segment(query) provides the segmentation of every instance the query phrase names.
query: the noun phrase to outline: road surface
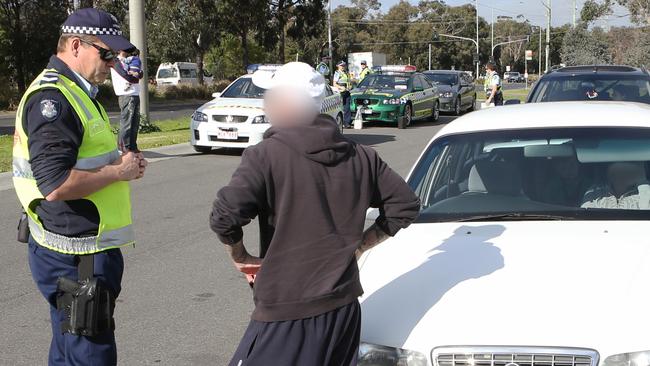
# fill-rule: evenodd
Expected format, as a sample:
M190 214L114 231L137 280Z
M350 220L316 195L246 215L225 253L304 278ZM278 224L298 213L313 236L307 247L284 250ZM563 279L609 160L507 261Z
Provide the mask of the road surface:
M196 155L187 145L176 145L145 153L152 162L145 178L132 184L134 219L138 241L137 247L124 249L125 269L122 293L119 297L116 312L119 365L226 365L245 329L252 308L251 291L242 276L235 271L222 246L208 226L208 215L217 190L226 184L240 160L240 152L218 151L205 155ZM26 260L27 246L15 241L19 206L8 175L0 173L0 236L4 245L0 263L0 365L41 365L46 363L50 334L48 306L34 286ZM399 173L405 176L422 149L439 128L454 118L442 115L440 123L417 123L405 131L391 127L374 127L361 130L346 130L346 134L356 141L375 147L383 158ZM245 228L244 243L255 251L258 241L255 222Z

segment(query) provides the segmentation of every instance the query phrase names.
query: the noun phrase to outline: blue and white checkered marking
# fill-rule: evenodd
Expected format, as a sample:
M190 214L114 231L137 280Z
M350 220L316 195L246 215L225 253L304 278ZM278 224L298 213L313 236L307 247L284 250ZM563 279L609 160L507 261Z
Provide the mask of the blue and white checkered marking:
M97 27L77 26L61 26L62 33L67 34L78 34L101 35L109 35L120 36L122 35L122 31L118 29L114 28L101 28Z

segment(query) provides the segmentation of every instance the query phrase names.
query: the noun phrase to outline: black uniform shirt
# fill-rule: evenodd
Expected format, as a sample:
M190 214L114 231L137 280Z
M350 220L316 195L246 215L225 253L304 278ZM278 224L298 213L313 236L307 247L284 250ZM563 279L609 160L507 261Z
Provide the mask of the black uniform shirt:
M56 89L47 88L34 93L26 103L23 121L23 128L28 137L28 144L31 167L39 189L44 196L49 195L67 179L76 162L79 148L82 142L84 129L80 119L63 94ZM40 201L35 210L46 230L62 235L71 236L82 236L95 235L98 229L99 215L93 203L87 200L78 200L49 202L45 200ZM51 56L47 69L54 69L86 90L83 84L64 62L55 56Z

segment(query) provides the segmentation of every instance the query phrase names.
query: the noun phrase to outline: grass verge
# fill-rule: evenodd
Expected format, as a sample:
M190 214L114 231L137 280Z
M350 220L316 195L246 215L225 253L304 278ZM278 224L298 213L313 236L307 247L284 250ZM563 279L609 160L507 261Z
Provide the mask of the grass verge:
M530 90L530 89L512 89L508 90L503 90L504 100L504 101L512 99L517 99L521 101L523 103L525 103L527 95ZM484 101L485 99L485 93L481 92L478 92L478 98L476 98L480 101Z
M189 142L189 118L180 118L178 119L157 121L154 124L160 127L162 131L144 134L139 134L138 139L138 147L142 150L169 145ZM11 167L12 152L13 136L9 135L0 135L0 172L5 172L10 171Z

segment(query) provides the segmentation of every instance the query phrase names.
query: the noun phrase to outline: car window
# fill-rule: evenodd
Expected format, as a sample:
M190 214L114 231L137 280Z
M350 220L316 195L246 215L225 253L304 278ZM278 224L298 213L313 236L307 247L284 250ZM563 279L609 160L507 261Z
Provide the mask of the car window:
M449 73L426 73L425 75L427 79L433 83L433 84L450 85L454 85L458 83L458 80L457 75Z
M227 88L224 91L221 95L222 98L256 98L258 99L263 97L265 90L253 84L251 78L240 78L235 81Z
M639 218L633 211L643 211L646 219L650 218L650 128L614 129L610 128L566 129L485 132L452 136L442 139L430 146L417 165L408 182L421 200L423 220L434 221L453 220L478 216L517 212L560 215L569 218L596 219L606 217L616 219Z
M167 78L173 78L178 77L178 72L176 68L162 68L164 69L159 69L158 72L157 78L162 78L160 79Z
M626 101L646 103L650 104L650 78L630 77L619 77L607 75L582 75L573 77L569 76L548 78L540 80L538 85L533 92L530 99L533 102L570 101L590 100L611 101Z
M425 87L421 80L419 76L415 76L414 78L413 76L413 88L416 89L424 89Z
M360 88L391 89L398 90L407 90L409 87L409 77L401 75L385 75L381 74L379 75L370 75L363 79L363 81L357 86Z
M197 78L197 70L195 69L185 69L181 68L180 71L181 78Z
M421 82L425 89L429 88L433 88L433 84L425 77L423 76L419 76Z

